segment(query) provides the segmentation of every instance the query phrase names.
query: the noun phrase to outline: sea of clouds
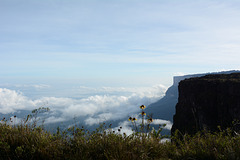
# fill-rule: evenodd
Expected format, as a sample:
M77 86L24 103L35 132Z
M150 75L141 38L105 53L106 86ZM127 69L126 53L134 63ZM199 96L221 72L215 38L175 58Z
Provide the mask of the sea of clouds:
M102 122L114 120L120 120L123 118L130 116L134 116L138 117L140 111L139 106L143 104L147 106L163 97L165 93L167 88L162 85L156 85L152 87L133 88L115 87L106 87L96 88L86 87L82 86L73 88L71 90L72 95L70 96L75 98L70 98L65 95L59 96L44 96L42 90L48 90L52 87L48 85L16 85L14 86L7 86L0 88L0 113L3 115L13 115L16 113L23 111L31 111L34 109L41 107L49 107L50 111L45 119L45 123L47 124L63 122L83 117L83 122L80 124L91 126ZM153 123L160 124L166 123L169 130L171 127L171 122L162 120L155 120ZM35 93L35 98L31 98L31 97L26 88L36 88L31 90L31 92L35 92L41 91L37 97ZM123 120L119 125L124 127L127 130L131 130L128 122ZM81 96L77 98L73 96L79 93L84 94L88 96ZM20 122L21 117L17 119L15 123ZM24 92L28 93L26 96ZM89 96L91 92L93 95Z

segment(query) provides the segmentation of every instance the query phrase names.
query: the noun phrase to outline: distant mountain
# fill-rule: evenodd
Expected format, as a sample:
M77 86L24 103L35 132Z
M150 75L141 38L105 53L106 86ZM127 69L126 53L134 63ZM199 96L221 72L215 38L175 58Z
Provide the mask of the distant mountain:
M153 118L168 120L173 121L173 116L175 113L175 107L178 101L178 86L179 82L185 79L191 78L194 77L201 77L210 74L227 74L236 73L240 73L240 71L236 70L230 70L232 71L215 72L209 73L195 74L180 76L174 76L173 79L174 82L172 86L168 88L164 97L156 102L151 104L146 108L146 112L148 113L152 113L153 114Z

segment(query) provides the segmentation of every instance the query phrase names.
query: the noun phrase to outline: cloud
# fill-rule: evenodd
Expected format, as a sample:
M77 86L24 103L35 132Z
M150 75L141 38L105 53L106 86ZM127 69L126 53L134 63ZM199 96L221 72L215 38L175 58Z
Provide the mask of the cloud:
M120 123L118 127L113 128L113 132L114 131L117 133L124 134L122 133L126 133L126 135L129 135L133 133L133 128L131 124L132 123L128 121L124 121ZM117 130L120 129L121 126L122 128L120 131L120 132Z
M132 123L126 120L127 121L123 121L119 123L118 127L114 127L113 130L117 133L121 133L119 134L127 133L125 134L129 135L133 133L134 130L135 132L135 128L134 128ZM166 124L166 127L165 125L164 129L171 130L172 126L172 122L166 120L158 119L154 119L152 123L151 122L150 126L153 125L161 125ZM136 117L137 117L137 118L138 119L136 123L139 127L142 122L141 118L139 118L138 115L133 116ZM117 130L120 129L120 126L122 128L120 132ZM146 120L145 123L147 124Z
M35 107L35 103L31 100L24 96L23 96L21 92L16 92L18 91L11 90L4 88L0 88L0 113L2 113L4 114L16 112L18 110L29 109L33 109Z
M53 116L46 118L44 123L49 124L53 123L62 122L66 121L66 119L62 117L58 117Z
M170 130L171 130L172 126L172 122L170 121L159 119L154 119L152 123L153 124L157 125L161 125L165 124L167 125L163 128Z
M114 114L112 113L104 113L97 115L97 117L96 118L90 117L85 120L85 124L90 125L90 126L96 124L103 123L101 122L107 121L113 118L114 116Z
M27 88L42 89L50 88L52 86L45 84L32 84L28 85L24 84L10 84L6 83L8 84L0 84L1 87L5 87L10 88L8 87L13 88L22 88L20 89Z
M161 85L156 85L151 87L153 88L145 87L109 87L104 86L102 87L94 87L79 86L75 88L72 89L72 91L74 91L76 93L93 94L102 94L115 95L124 94L125 96L126 92L128 94L138 93L136 94L143 94L147 96L158 96L164 94L167 89L165 86L160 84Z
M105 93L109 91L113 92L120 91L129 91L130 95L126 96L116 95L97 95L79 99L67 98L50 97L46 97L40 98L33 100L23 95L23 93L8 89L4 88L0 88L0 113L5 114L12 113L16 112L20 110L28 110L30 111L41 106L50 108L51 112L45 120L46 123L52 123L61 122L69 120L73 120L74 117L85 117L84 124L91 125L98 124L98 123L109 120L117 120L126 117L135 113L139 111L139 106L143 104L148 105L156 101L162 97L166 91L166 87L161 85L157 85L149 88L143 88L140 90L136 88L131 91L131 89L105 87L100 89L100 91L106 90Z
M41 89L50 88L50 85L43 84L39 84L25 85L17 84L19 85L13 85L14 87L19 88L30 88Z

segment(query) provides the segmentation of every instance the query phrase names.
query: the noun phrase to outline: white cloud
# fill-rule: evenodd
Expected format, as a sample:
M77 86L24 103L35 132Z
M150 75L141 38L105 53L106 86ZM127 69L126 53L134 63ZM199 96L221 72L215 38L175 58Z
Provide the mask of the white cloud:
M120 134L126 133L128 135L132 134L135 130L136 132L135 126L133 126L132 122L130 122L126 120L127 121L120 122L119 126L112 129L117 133L121 133ZM166 127L165 125L164 129L171 130L172 126L172 123L169 121L164 120L160 119L154 119L152 123L151 122L150 127L151 127L151 123L152 125L161 125L166 124ZM142 122L141 118L138 117L138 115L137 115L133 117L137 117L137 120L138 119L136 123L138 127L138 130L141 128L139 127ZM120 132L117 130L120 129L121 126L122 128ZM145 123L146 124L147 124L146 120Z
M89 126L96 124L98 124L111 119L115 117L114 116L113 113L104 113L97 115L97 117L96 118L90 117L88 118L84 121L86 125L91 125Z
M115 95L124 94L125 96L126 92L128 94L138 93L136 94L143 94L147 96L158 96L164 94L167 89L165 86L160 84L161 85L156 85L151 88L151 89L148 87L93 87L79 86L72 89L73 92L76 93L93 94L100 94Z
M128 135L132 134L134 130L131 124L132 123L128 121L124 121L120 123L119 126L112 129L114 131L117 133L123 134L124 132L127 136ZM118 128L119 130L121 126L122 128L119 133Z
M14 91L15 90L11 90L4 88L0 88L0 113L2 113L4 114L16 112L18 110L29 109L33 109L35 107L35 103L33 101L22 95L22 93Z
M87 117L84 122L88 125L98 124L99 123L108 120L117 120L135 113L139 111L139 106L143 104L148 105L156 101L162 97L166 91L166 87L161 85L157 85L150 88L141 88L141 90L135 88L129 96L103 95L90 96L86 98L79 99L65 98L49 97L45 97L34 100L32 100L25 96L21 92L17 92L13 90L0 88L0 113L6 114L15 112L19 110L32 110L41 106L50 108L52 112L50 114L46 119L46 123L51 123L60 122L68 120L71 120L75 117ZM109 90L112 92L118 90L131 90L129 89L117 88L113 88L105 87L104 90Z
M20 89L27 88L42 89L50 88L52 86L45 84L27 84L29 85L23 84L10 84L6 83L8 84L0 84L1 87L5 87L9 88L7 87L16 88L22 88Z
M167 126L163 127L169 130L171 130L172 126L172 122L170 121L159 119L154 119L152 123L153 124L157 125L161 125L165 124Z
M58 117L53 116L46 118L44 123L48 124L53 123L61 122L66 121L66 119L62 117Z

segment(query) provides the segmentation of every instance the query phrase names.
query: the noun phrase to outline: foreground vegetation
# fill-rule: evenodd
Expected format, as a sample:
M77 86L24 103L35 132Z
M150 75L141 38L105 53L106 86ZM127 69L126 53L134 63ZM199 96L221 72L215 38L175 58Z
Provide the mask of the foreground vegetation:
M82 127L74 126L63 131L58 128L56 133L53 134L43 129L43 125L37 125L39 120L38 117L39 115L49 111L49 108L41 107L32 111L20 125L14 125L15 116L7 120L8 119L3 118L0 123L0 159L13 160L34 160L38 159L49 160L53 159L60 160L73 160L77 159L96 160L108 159L112 160L155 159L187 159L212 160L216 159L225 160L231 160L240 159L240 135L230 129L224 130L219 129L219 132L212 133L205 131L199 132L194 135L183 135L177 131L173 136L169 137L170 141L161 141L166 137L160 134L164 126L158 128L158 130L150 129L150 125L153 121L151 115L147 117L144 111L145 105L140 106L141 111L140 115L142 123L138 126L136 122L137 118L133 117L129 117L129 120L132 125L134 131L132 135L127 135L121 132L122 128L120 127L117 131L113 131L111 125L101 124L97 130L90 132Z
M95 131L90 133L83 128L72 127L65 131L60 132L59 130L54 135L46 131L40 127L35 127L25 124L14 126L9 125L4 122L0 124L0 159L45 159L65 159L69 160L74 159L120 159L124 160L141 159L219 159L240 159L240 136L234 134L229 130L221 131L217 133L200 132L193 136L177 134L171 137L173 141L169 141L162 143L160 141L163 137L156 131L151 131L148 135L141 133L136 133L128 136L125 134L114 133L108 125L106 130L106 125L102 125Z

